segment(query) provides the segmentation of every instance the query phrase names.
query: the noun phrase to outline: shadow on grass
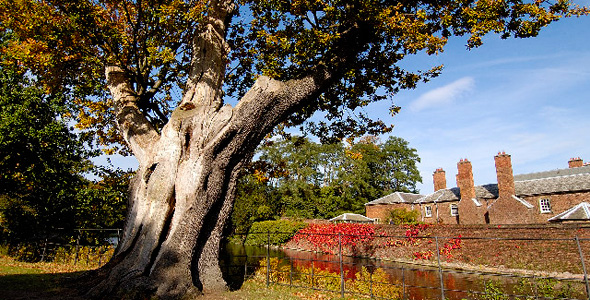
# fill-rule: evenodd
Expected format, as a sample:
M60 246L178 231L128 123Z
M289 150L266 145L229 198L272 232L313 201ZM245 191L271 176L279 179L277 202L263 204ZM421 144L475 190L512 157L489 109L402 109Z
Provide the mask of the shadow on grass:
M65 299L72 299L76 300L84 298L79 295L79 291L76 289L75 282L84 272L80 271L81 272L61 273L23 274L11 274L5 275L0 272L0 299L4 300L27 299L48 299L52 300Z

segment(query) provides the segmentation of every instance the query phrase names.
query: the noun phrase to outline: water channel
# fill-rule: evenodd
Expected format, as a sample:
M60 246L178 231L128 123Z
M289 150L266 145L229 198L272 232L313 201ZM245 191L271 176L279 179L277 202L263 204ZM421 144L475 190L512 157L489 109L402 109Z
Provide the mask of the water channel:
M383 269L389 276L392 283L403 287L403 299L441 299L441 278L438 268L411 264L406 264L365 258L343 257L343 268L348 278L354 278L356 273L360 271L363 266L372 273L377 267ZM260 261L266 259L267 251L266 247L255 247L229 244L224 247L222 252L221 263L230 286L235 289L240 287L245 276L252 276L260 265ZM517 278L477 274L448 270L444 270L442 282L444 289L444 295L446 299L466 299L473 298L473 292L484 292L484 281L492 280L501 284L502 288L511 290L517 282ZM275 257L297 266L309 268L313 265L314 270L325 270L339 274L340 266L338 255L333 255L294 250L278 249L270 249L270 257Z

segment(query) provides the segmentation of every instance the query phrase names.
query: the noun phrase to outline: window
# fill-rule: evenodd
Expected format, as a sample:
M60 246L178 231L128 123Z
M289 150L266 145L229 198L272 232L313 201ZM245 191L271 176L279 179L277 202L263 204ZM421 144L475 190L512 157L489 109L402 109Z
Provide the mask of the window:
M450 207L450 212L451 216L458 216L459 214L458 205L456 204L451 204Z
M430 206L425 206L425 217L432 217L432 207Z
M543 199L539 199L539 205L541 214L542 213L551 213L551 208L550 199L546 198L541 198Z
M373 218L373 223L376 224L380 224L381 222L380 223L380 218Z

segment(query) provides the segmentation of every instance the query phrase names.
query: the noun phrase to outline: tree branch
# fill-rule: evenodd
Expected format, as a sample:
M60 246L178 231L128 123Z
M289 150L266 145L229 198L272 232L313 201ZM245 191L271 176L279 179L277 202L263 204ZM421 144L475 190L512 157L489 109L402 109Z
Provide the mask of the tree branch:
M158 133L146 117L139 109L137 105L138 98L136 94L133 90L127 74L119 67L115 66L107 66L105 72L108 87L114 100L115 106L116 121L123 137L130 147L133 153L138 160L142 164L147 156L146 154L159 138Z

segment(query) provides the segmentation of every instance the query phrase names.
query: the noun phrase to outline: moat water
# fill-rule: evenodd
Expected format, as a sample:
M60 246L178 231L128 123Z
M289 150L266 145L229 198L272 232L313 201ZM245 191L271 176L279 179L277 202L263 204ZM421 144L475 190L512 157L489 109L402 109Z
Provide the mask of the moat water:
M403 291L403 299L441 299L441 276L438 268L371 259L350 257L344 256L342 268L347 278L355 278L356 273L361 271L363 265L370 273L379 267L389 275L390 283L395 284ZM255 247L229 244L224 247L222 252L221 263L224 270L226 279L234 289L239 288L243 282L244 278L254 275L261 262L266 259L267 251L266 247ZM503 289L511 293L518 279L504 276L484 275L448 270L444 270L442 277L442 284L444 288L444 295L446 299L471 299L475 297L475 293L485 291L484 282L493 281ZM295 267L302 267L311 268L313 262L313 269L328 271L339 274L340 270L339 256L304 251L280 249L269 249L270 257L277 257L287 264L291 264Z

